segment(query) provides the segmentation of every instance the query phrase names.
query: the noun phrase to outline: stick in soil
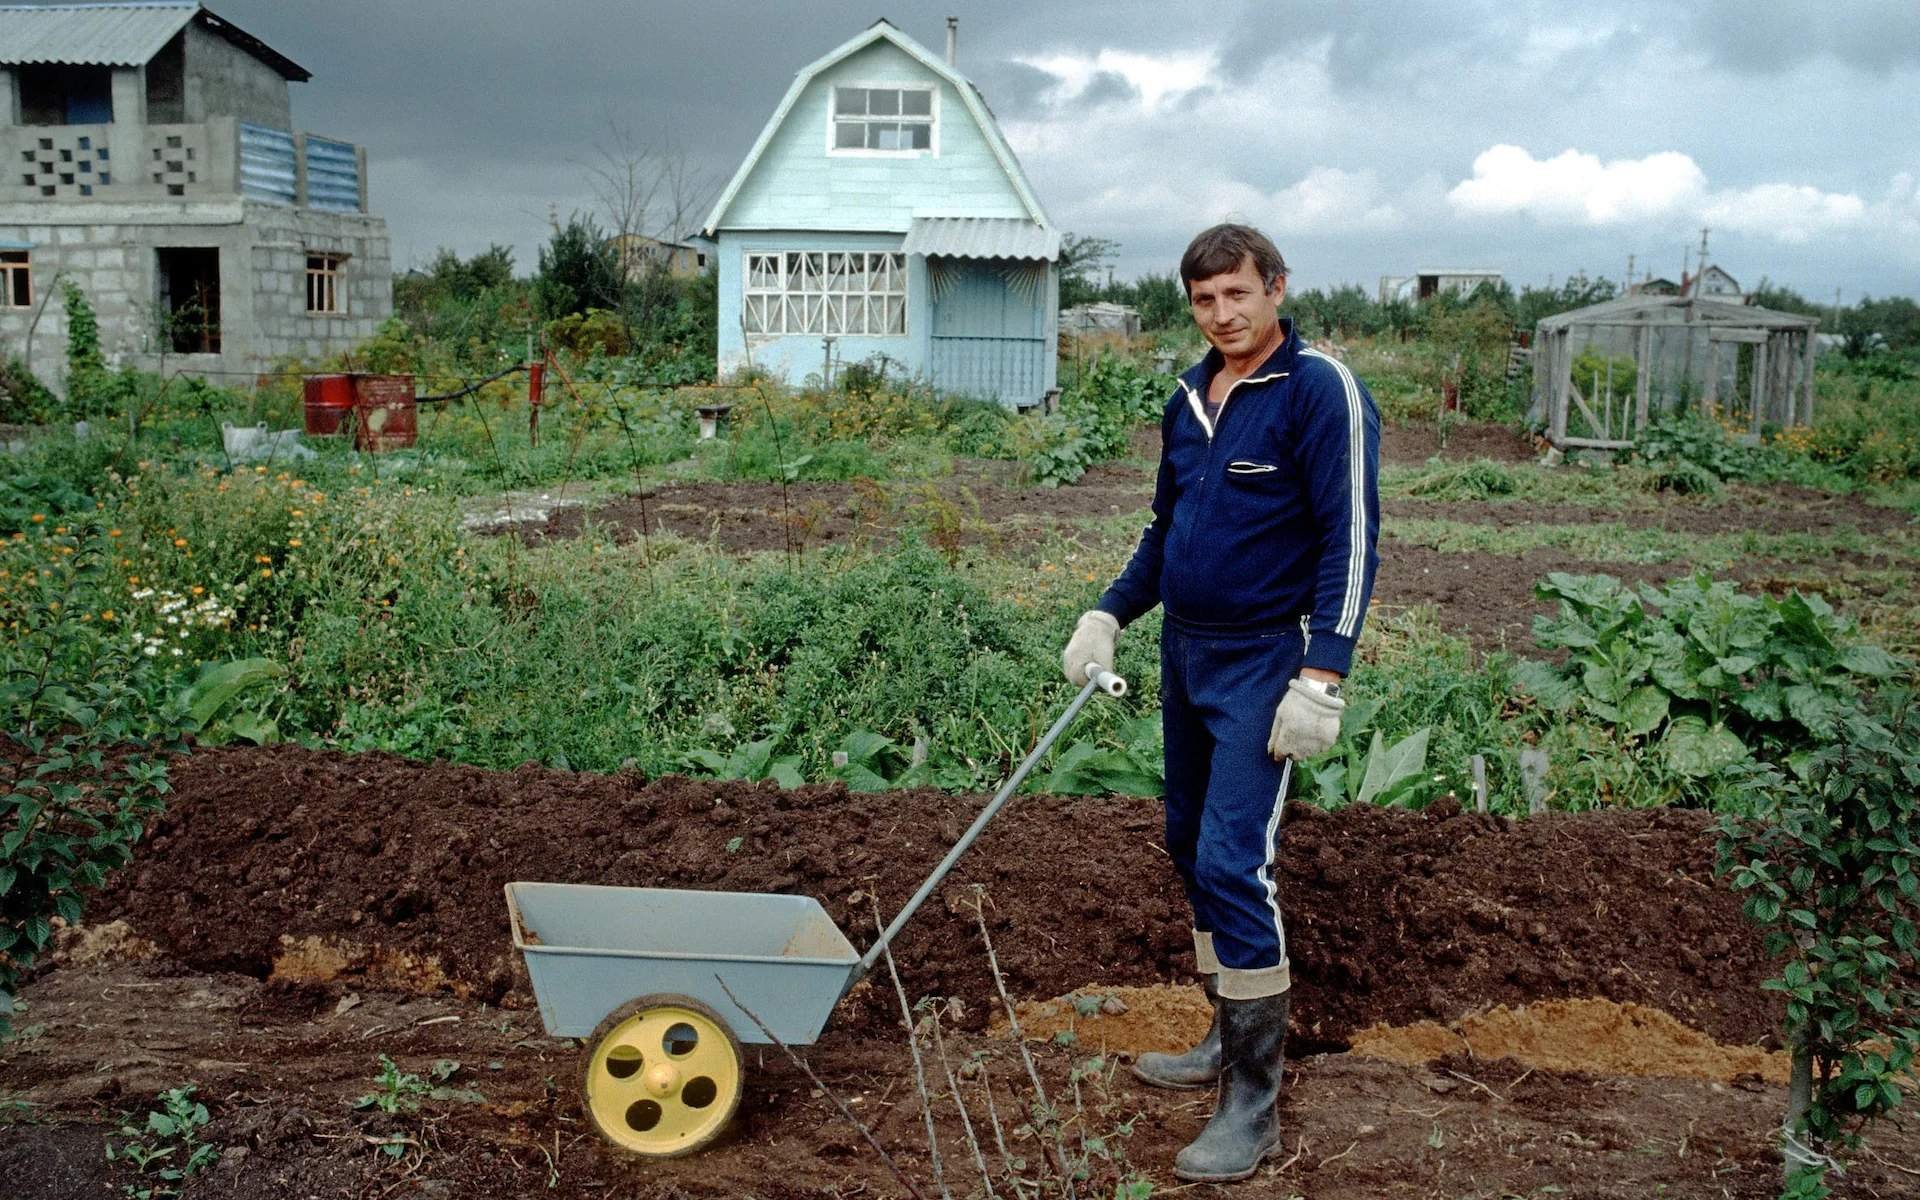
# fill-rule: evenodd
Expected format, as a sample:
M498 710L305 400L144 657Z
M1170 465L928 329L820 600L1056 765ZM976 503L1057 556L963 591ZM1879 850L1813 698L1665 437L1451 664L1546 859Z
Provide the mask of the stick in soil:
M945 1052L937 1003L931 1010L931 1025L936 1052L960 1117L964 1134L979 1173L987 1200L994 1200L994 1193L983 1151L975 1133L970 1115L963 1102L957 1079Z
M1018 1021L1016 1009L1008 994L984 916L984 889L976 885L973 890L973 907L988 958L991 973L1009 1020L1009 1027L1033 1086L1040 1110L1045 1119L1046 1131L1051 1137L1058 1171L1068 1200L1078 1200L1071 1171L1067 1163L1058 1120L1048 1100L1036 1066L1028 1049Z
M924 1195L904 1173L880 1144L869 1129L795 1051L778 1037L753 1010L747 1007L716 972L715 980L732 1003L741 1010L772 1043L785 1054L830 1101L845 1120L855 1128L898 1182L914 1200L927 1200Z
M916 1085L922 1104L932 1170L936 1186L944 1200L952 1200L945 1182L932 1111L933 1103L926 1085L924 1066L915 1034L911 1007L888 942L882 941L883 952L900 1006L914 1064ZM884 933L886 927L881 915L876 898L869 894L876 931Z
M1006 1143L1003 1128L998 1118L991 1081L985 1062L979 1063L983 1091L990 1124L1006 1175L1015 1194L1016 1200L1024 1200L1013 1158Z

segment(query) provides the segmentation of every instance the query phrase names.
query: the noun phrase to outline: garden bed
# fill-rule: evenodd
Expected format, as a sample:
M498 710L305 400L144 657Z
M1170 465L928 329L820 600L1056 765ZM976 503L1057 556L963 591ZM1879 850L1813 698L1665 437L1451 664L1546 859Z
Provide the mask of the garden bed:
M27 992L30 1033L0 1051L18 1118L0 1117L0 1170L22 1197L92 1196L127 1180L100 1155L118 1111L142 1109L158 1091L193 1081L214 1110L207 1134L225 1154L192 1194L242 1199L303 1195L809 1197L899 1190L820 1090L773 1050L749 1050L746 1093L732 1133L694 1159L635 1164L601 1147L577 1100L578 1050L544 1037L509 944L500 885L514 878L802 893L818 897L858 945L870 938L869 894L896 907L981 804L981 797L573 774L530 767L508 772L283 747L203 751L177 766L170 810L54 968ZM1671 809L1491 820L1444 802L1427 811L1289 809L1278 872L1296 973L1294 1064L1283 1107L1287 1146L1252 1194L1359 1197L1496 1194L1771 1196L1778 1176L1769 1145L1781 1092L1759 1072L1778 1014L1757 986L1770 969L1733 899L1710 881L1707 820ZM1155 801L1018 797L899 940L899 967L910 995L946 996L947 1051L984 1137L988 1086L1008 1122L1029 1089L1013 1044L988 1026L999 1008L968 900L978 883L1008 985L1017 997L1133 996L1132 1037L1092 1022L1035 1049L1049 1091L1124 1157L1095 1163L1099 1195L1127 1175L1168 1186L1171 1156L1205 1119L1205 1096L1139 1088L1103 1051L1131 1051L1194 1013L1185 909L1161 851ZM806 1057L929 1195L933 1193L912 1066L889 992L862 985ZM453 1061L452 1085L480 1098L428 1103L417 1118L376 1119L352 1106L371 1086L380 1053L412 1073ZM1533 1038L1526 1015L1478 1017L1496 1004L1585 999L1570 1037ZM953 1105L936 1081L936 1118L956 1195L977 1186ZM1868 1160L1849 1173L1838 1195L1890 1195L1899 1170ZM1875 1146L1902 1164L1920 1151L1920 1138L1890 1125ZM1582 1028L1609 1045L1584 1069ZM1009 1134L1037 1179L1037 1146ZM1334 1052L1358 1041L1394 1061ZM394 1159L368 1139L410 1138ZM1528 1063L1530 1041L1561 1057Z

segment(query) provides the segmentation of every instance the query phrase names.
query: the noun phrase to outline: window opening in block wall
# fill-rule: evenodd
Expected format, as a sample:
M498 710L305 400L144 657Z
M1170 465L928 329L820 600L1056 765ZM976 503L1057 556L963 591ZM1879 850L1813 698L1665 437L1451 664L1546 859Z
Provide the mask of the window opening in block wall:
M0 250L0 308L29 308L33 302L30 251L23 249Z
M338 253L309 253L306 258L306 312L319 315L344 313L343 292L340 286L347 255Z
M219 251L217 247L160 248L156 252L160 312L164 323L163 334L174 353L219 353L221 349Z

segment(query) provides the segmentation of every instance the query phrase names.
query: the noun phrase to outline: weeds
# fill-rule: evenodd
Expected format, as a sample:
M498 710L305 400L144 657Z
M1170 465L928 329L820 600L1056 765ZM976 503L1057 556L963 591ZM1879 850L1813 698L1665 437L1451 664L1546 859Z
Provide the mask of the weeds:
M202 1132L211 1121L207 1108L194 1098L195 1086L184 1085L158 1095L158 1107L147 1112L143 1123L126 1122L119 1127L120 1143L109 1140L106 1150L107 1161L122 1163L135 1172L136 1181L122 1185L122 1192L132 1200L162 1200L180 1195L185 1181L211 1167L220 1158L220 1147L202 1140Z

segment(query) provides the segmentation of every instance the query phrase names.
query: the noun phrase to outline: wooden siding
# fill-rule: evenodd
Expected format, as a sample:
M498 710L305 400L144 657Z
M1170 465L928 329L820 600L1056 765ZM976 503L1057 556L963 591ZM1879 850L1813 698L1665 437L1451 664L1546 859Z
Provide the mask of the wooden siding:
M723 229L907 230L914 216L1028 217L1024 206L956 89L892 44L881 40L823 71L801 94L722 220ZM892 157L828 154L827 131L831 90L835 85L928 84L938 89L937 152Z

